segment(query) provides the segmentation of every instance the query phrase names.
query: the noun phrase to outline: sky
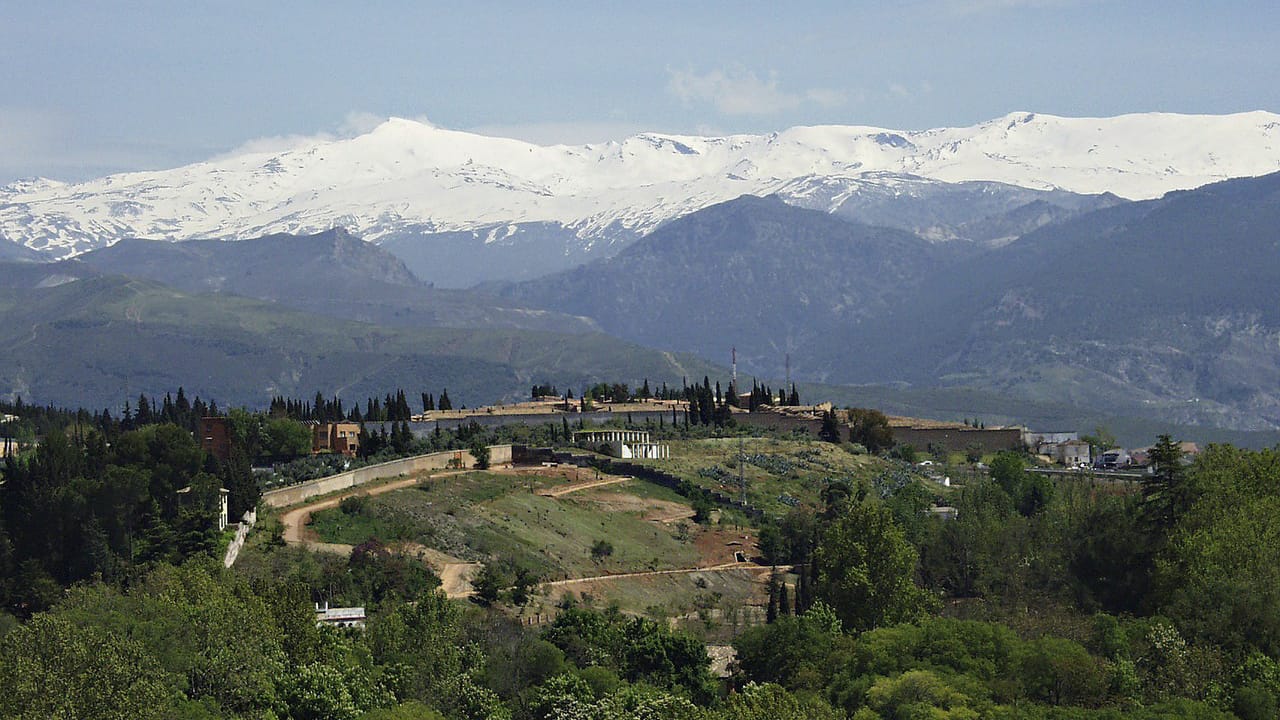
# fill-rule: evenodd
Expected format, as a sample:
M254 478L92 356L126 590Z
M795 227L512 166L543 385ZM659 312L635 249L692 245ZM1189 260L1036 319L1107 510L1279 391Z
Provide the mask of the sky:
M342 137L366 131L390 115L420 119L440 126L547 143L599 142L645 131L688 134L758 133L814 124L870 125L905 130L970 125L1018 110L1069 116L1107 116L1133 112L1227 113L1254 110L1280 111L1280 4L1274 0L1158 1L1058 0L916 0L865 2L525 2L238 2L0 2L0 185L28 176L77 181L120 171L167 168L248 149L278 149L313 138Z

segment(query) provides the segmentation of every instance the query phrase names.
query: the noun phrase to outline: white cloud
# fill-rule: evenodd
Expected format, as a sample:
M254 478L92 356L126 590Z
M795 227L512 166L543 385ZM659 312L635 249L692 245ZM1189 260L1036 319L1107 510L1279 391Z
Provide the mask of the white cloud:
M848 96L844 91L826 88L814 88L806 91L805 95L806 99L822 107L838 107L848 103Z
M379 125L386 121L387 117L364 111L350 111L345 117L338 130L338 134L343 137L352 137L370 132ZM426 124L430 124L425 115L413 119Z
M387 120L387 116L379 115L364 111L352 111L347 113L335 129L311 134L290 134L260 137L248 140L233 148L210 159L215 161L247 154L268 153L278 153L319 143L345 139L368 133ZM432 124L424 114L407 118L428 125Z
M331 141L338 138L336 134L323 132L312 135L295 134L267 136L251 139L225 152L210 158L211 162L239 156L254 154L271 154L284 152L321 142Z
M727 115L769 115L796 108L805 103L814 103L828 108L845 103L844 95L840 91L826 88L812 88L799 93L786 91L781 88L776 72L770 72L766 79L761 79L755 72L739 68L727 70L717 69L701 74L689 69L668 69L668 91L685 103L711 103L720 112Z
M932 93L933 87L929 81L925 80L920 83L917 89L913 89L900 82L889 82L887 86L888 92L897 98L907 100Z

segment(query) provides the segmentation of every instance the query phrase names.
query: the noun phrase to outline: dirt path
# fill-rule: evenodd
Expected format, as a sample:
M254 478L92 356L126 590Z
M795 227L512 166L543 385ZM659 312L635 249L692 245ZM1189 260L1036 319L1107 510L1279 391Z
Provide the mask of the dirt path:
M298 507L288 511L280 517L284 528L283 535L286 544L319 544L313 533L307 533L306 528L312 515L316 512L338 506L343 499L356 495L377 495L415 485L424 478L407 478L368 488L360 487L330 498Z
M649 521L662 524L693 518L696 514L694 510L688 509L670 513L646 517L645 519Z
M690 574L700 572L714 572L749 569L766 570L770 568L751 562L734 562L702 567L610 574L554 581L543 583L542 587L563 587L586 582L657 576L663 575Z
M418 557L435 569L441 581L442 588L448 598L464 598L474 595L472 580L483 566L479 563L467 562L444 553L417 543L399 543L395 546L407 554Z
M338 495L290 509L281 516L284 540L287 544L303 546L311 551L350 555L352 545L322 542L307 526L314 513L338 506L343 499L356 495L379 495L415 485L420 482L444 476L458 474L464 471L448 471L421 477L401 479L377 486L355 488ZM479 563L469 563L416 543L397 543L395 547L422 560L433 567L441 579L443 589L449 598L464 598L475 594L471 581L483 566ZM763 566L750 562L733 562L701 567L609 574L546 582L540 585L545 588L562 587L598 581L669 575L742 570L747 569L768 570ZM579 491L626 482L631 478L612 477L582 482L542 491L538 494L555 497ZM662 523L693 515L690 509L687 516L682 512L678 515L649 518Z
M356 495L373 496L412 486L426 480L457 474L461 471L433 473L425 478L407 478L376 486L355 488L339 495L291 509L282 515L283 537L287 544L300 545L312 551L344 555L350 555L353 545L321 542L314 532L307 527L314 513L338 506L343 499ZM403 551L419 557L435 569L441 580L446 595L451 598L468 597L474 593L471 581L482 565L476 563L468 563L417 543L402 543L397 546Z
M547 497L557 497L584 490L618 484L626 482L632 479L627 477L610 477L597 480L584 481L556 487L540 489L536 494Z

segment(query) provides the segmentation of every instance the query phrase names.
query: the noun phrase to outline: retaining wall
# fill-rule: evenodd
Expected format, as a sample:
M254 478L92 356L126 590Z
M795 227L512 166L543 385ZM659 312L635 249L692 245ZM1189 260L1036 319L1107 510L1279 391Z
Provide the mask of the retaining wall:
M224 567L229 568L234 564L249 532L256 522L256 509L245 512L233 538L224 557Z
M930 445L940 446L951 452L963 452L972 445L986 451L1016 450L1023 447L1021 430L1017 428L923 428L893 427L892 434L895 443L913 446L917 451L926 451Z
M415 474L423 471L445 469L456 457L463 468L473 468L476 462L469 451L460 450L426 454L359 468L323 478L265 492L262 498L263 504L272 507L282 507L298 503L309 498L356 486L380 479ZM512 463L512 445L495 445L490 447L490 465L503 465Z
M794 416L770 411L758 411L746 413L736 413L731 416L737 423L756 427L760 427L782 431L805 431L815 438L821 429L822 423L821 419Z

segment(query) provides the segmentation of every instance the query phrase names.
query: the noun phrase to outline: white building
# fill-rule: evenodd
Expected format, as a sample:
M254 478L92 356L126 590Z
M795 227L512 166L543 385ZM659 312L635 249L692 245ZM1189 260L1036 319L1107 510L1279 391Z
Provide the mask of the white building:
M217 524L219 533L225 531L229 523L229 490L225 488L218 488L218 515ZM184 502L191 496L192 490L192 486L187 486L175 491Z
M623 459L664 459L670 457L670 450L668 445L651 441L649 433L645 431L603 429L574 431L574 444Z
M349 627L364 628L366 617L365 607L330 608L327 602L322 605L317 603L315 607L317 627L323 626L338 627Z
M1068 467L1072 467L1089 464L1091 460L1089 443L1081 440L1071 440L1050 445L1048 454L1056 461Z

